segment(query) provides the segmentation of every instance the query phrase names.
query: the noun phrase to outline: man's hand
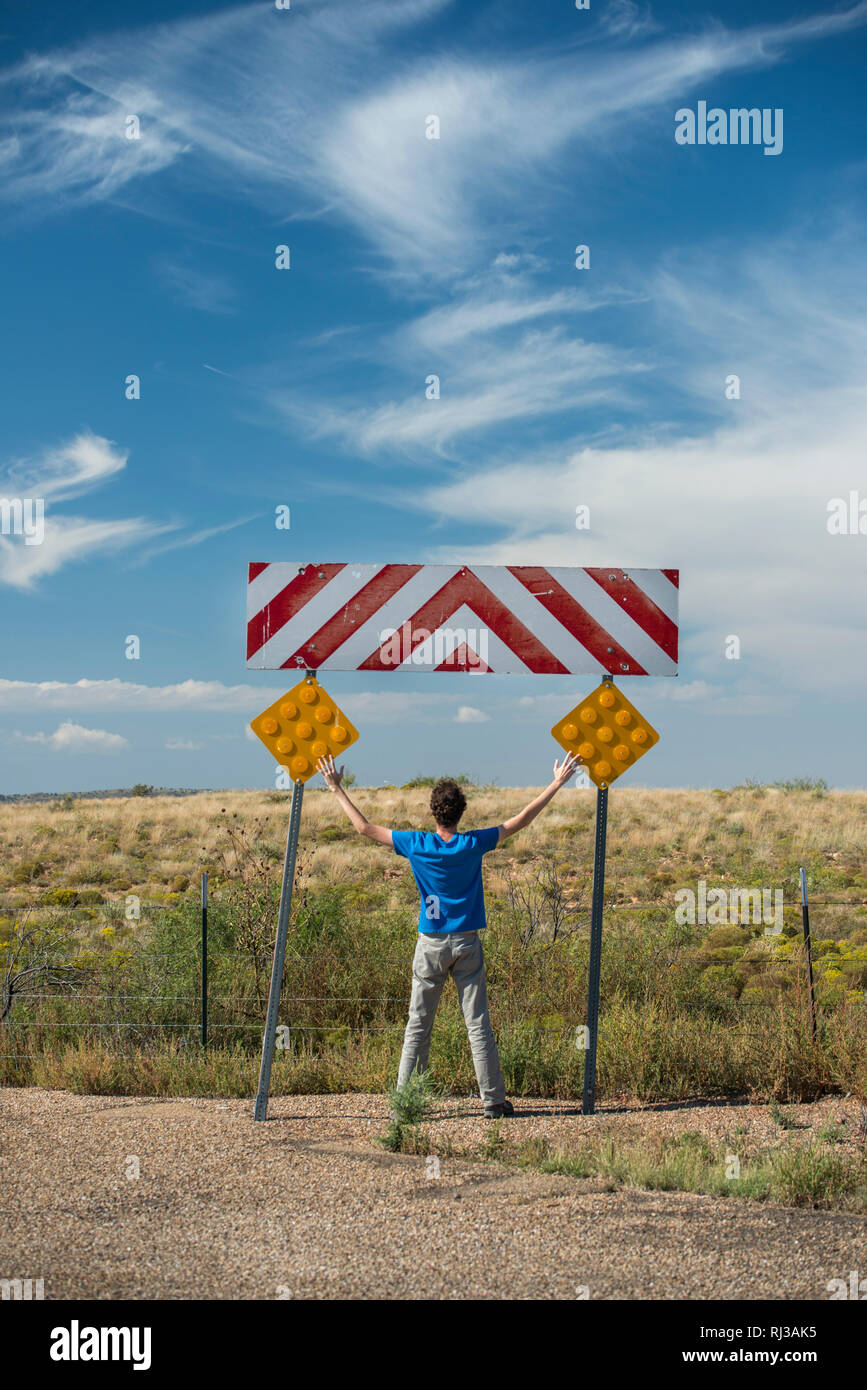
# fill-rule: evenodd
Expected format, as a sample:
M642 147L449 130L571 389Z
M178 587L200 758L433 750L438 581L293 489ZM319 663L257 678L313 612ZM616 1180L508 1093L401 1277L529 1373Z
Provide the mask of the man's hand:
M367 837L380 844L392 846L392 831L388 828L370 823L361 811L354 805L341 785L345 766L335 767L333 756L329 754L319 759L317 763L317 771L321 773L328 788L335 794L340 805L358 833Z
M580 757L567 753L561 765L555 760L553 771L553 779L549 786L517 815L504 822L499 828L498 845L510 836L530 824L548 803L560 788L564 786L574 774L583 761Z
M567 753L562 766L555 760L553 771L553 780L559 788L566 784L584 761L581 757Z
M327 787L332 791L336 791L340 788L344 772L344 764L337 768L332 755L328 754L317 761L317 769L322 775Z

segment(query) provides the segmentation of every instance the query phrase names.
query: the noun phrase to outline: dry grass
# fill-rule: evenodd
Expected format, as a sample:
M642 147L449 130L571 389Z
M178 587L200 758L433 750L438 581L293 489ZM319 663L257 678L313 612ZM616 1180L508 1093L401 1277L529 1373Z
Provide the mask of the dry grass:
M867 1092L864 991L867 980L867 882L863 867L867 793L615 789L610 800L599 1092L651 1100L741 1094L795 1101L833 1091ZM248 791L0 806L0 956L28 910L53 894L86 975L77 995L61 1002L18 1000L1 1073L8 1081L144 1094L249 1094L264 1005L289 802L286 794ZM354 834L327 791L307 790L283 1009L296 1032L274 1073L275 1093L381 1089L393 1077L404 1015L419 897L406 862ZM586 1008L588 890L593 846L594 796L569 788L531 827L485 861L489 930L486 943L494 1020L511 1093L568 1098L580 1093L584 1064L574 1036ZM739 926L684 928L675 922L675 891L701 879L710 886L782 888L788 905L783 937L773 940ZM463 1026L451 992L446 994L435 1034L433 1063L454 1095L474 1089ZM213 1048L197 1053L198 929L196 894L202 868L208 869L212 905L211 970ZM808 869L822 1026L815 1045L810 1038L799 949L798 868ZM353 796L371 819L400 828L429 824L426 790L360 789ZM496 825L528 800L531 789L470 789L469 825ZM142 919L129 923L122 912L131 894L141 899Z
M834 792L824 795L767 791L645 790L615 787L609 806L608 886L614 898L643 900L702 876L710 883L784 885L793 896L798 866L807 865L815 895L845 896L858 906L867 902L864 850L867 837L867 792ZM235 817L255 833L256 843L277 861L282 856L288 809L288 794L229 791L180 796L78 801L67 811L58 803L0 804L0 889L7 904L18 907L37 896L41 886L95 888L110 902L130 891L154 901L164 900L178 875L196 881L203 868L216 869L226 818ZM327 791L309 788L305 796L302 843L312 884L378 880L385 869L400 873L404 891L394 890L394 905L408 905L416 896L405 865L354 836ZM590 792L566 789L531 827L486 861L489 890L504 891L504 870L535 858L566 857L580 876L591 868L594 801ZM400 828L430 824L425 790L357 790L354 797L370 819ZM467 823L478 826L497 824L534 794L533 789L485 789L471 792ZM34 866L32 881L20 882L22 866Z

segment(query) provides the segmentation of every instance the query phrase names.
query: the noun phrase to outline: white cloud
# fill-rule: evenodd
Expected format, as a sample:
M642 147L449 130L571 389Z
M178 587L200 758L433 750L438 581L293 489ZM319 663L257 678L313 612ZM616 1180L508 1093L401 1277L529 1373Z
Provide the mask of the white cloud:
M126 467L128 453L118 449L114 442L85 430L66 442L45 448L36 458L11 460L0 469L0 488L19 495L39 496L52 502L66 501L101 485L122 472Z
M443 449L458 439L513 421L532 419L583 406L629 404L624 379L647 369L628 352L569 337L562 328L526 331L517 342L482 351L477 342L469 342L463 355L450 357L448 370L442 375L440 399L425 399L425 368L420 365L417 388L411 397L379 406L339 406L277 392L271 398L277 409L307 426L314 434L340 436L346 444L370 454L383 450Z
M43 745L55 752L115 753L130 746L128 740L120 735L99 729L91 729L69 721L60 724L53 733L40 732L30 735L15 731L12 736L18 741Z
M46 449L35 458L12 460L0 469L0 493L43 499L47 503L42 543L28 545L22 537L0 536L0 583L26 590L67 564L143 543L171 528L140 517L101 521L55 512L53 506L104 485L125 470L128 455L109 440L86 430L64 443Z
M716 692L715 688L705 680L694 680L685 682L678 680L672 680L668 684L658 683L654 689L654 695L658 698L669 698L676 703L708 700L713 697Z
M166 739L165 744L166 749L172 751L193 751L201 749L204 745L200 742L190 740L177 737Z
M285 692L285 685L271 687L249 684L228 686L216 681L187 680L173 685L149 686L117 679L103 680L82 679L76 682L47 681L33 682L0 678L0 713L37 713L42 710L60 711L64 713L111 710L119 712L150 713L186 711L221 713L240 713L251 719ZM367 723L390 724L399 719L447 719L441 695L435 688L429 693L379 689L375 691L355 691L348 698L348 714ZM246 736L255 739L255 735L245 726Z
M737 267L704 249L699 257L680 252L677 272L669 265L651 278L652 302L666 347L668 395L656 408L646 394L642 426L598 442L575 439L562 447L443 472L443 480L404 494L404 505L414 506L448 524L491 527L501 538L473 548L473 560L485 562L675 567L681 569L681 653L702 682L733 684L758 679L766 688L749 692L752 699L773 689L837 689L867 679L863 582L867 536L830 536L826 525L830 499L864 493L863 445L867 397L860 365L867 354L867 277L860 248L832 229L834 256L812 279L808 303L797 270L811 246L793 229L788 241L757 250L746 246ZM682 397L696 422L690 432L677 435L667 419L671 392ZM741 378L741 400L726 400L723 387L730 372ZM723 658L728 635L741 638L741 662ZM576 506L590 507L590 529L575 530ZM443 545L426 558L452 562L454 547Z
M58 202L121 198L151 215L172 206L172 188L237 190L284 217L286 188L307 199L306 214L347 217L392 267L444 280L489 259L492 246L502 248L507 222L519 227L557 186L557 161L563 156L604 159L613 142L633 138L635 114L676 102L720 74L773 65L802 43L854 29L867 19L867 5L732 32L717 24L698 34L658 38L637 6L618 1L596 41L576 47L525 49L518 60L498 56L496 36L484 58L457 54L453 44L396 47L391 40L448 8L447 0L325 0L281 14L263 5L244 5L119 32L28 59L3 75L21 96L0 130L6 196L31 209L57 206ZM126 140L123 122L132 112L141 118L141 140ZM441 140L425 139L424 120L433 112L441 121ZM517 211L508 200L518 180L526 191Z
M39 580L52 574L68 563L92 559L101 554L139 545L173 528L150 523L144 518L99 522L71 516L50 516L46 514L44 539L41 545L26 546L22 541L0 536L0 582L25 590L32 588Z
M227 686L215 681L190 680L166 686L149 686L117 679L93 680L84 678L76 682L49 681L35 682L0 679L0 712L31 712L47 709L66 711L93 710L125 710L135 712L149 712L185 710L208 710L217 712L250 711L251 718L281 693L283 688L270 690L251 685Z
M52 510L54 505L102 486L125 470L128 456L111 441L86 430L65 443L45 450L35 458L13 460L0 468L0 494L42 499L49 504L45 509L44 536L40 544L27 544L23 536L0 535L0 582L26 591L69 563L92 559L106 553L127 552L129 559L144 562L154 554L198 544L253 519L247 516L194 532L184 533L156 548L151 544L160 536L180 530L178 522L159 523L140 516L99 521Z
M454 722L468 724L475 723L488 722L490 717L487 713L474 707L468 706L460 706L455 717Z

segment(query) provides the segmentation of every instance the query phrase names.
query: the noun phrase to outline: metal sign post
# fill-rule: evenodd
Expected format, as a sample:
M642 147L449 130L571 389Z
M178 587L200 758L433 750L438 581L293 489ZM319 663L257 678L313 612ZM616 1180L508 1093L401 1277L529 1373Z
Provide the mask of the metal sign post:
M602 930L608 791L607 786L597 788L596 821L592 901L587 1013L588 1045L585 1056L582 1110L583 1114L594 1114L595 1105L596 1062L602 947Z
M817 1030L811 942L809 911L807 889L807 876L805 867L800 867L801 905L804 946L805 950L812 1039L815 1043Z
M299 835L304 785L315 774L318 760L326 755L339 756L358 738L358 732L319 683L313 670L308 670L304 679L254 719L250 727L268 750L290 774L293 780L293 792L285 856L268 1004L254 1117L257 1121L266 1119L289 922Z
M271 1069L275 1042L294 878L304 787L303 782L295 782L293 788L292 801L283 872L277 930L275 939L271 978L257 1094L254 1115L255 1121L266 1120L267 1114Z
M207 971L207 953L208 949L207 938L207 907L208 903L207 888L207 873L203 872L201 878L201 1042L204 1049L207 1045L208 984Z
M582 1110L584 1114L593 1114L595 1109L596 1068L602 949L602 934L608 790L610 784L631 767L658 742L660 736L616 686L611 675L606 673L601 684L552 728L552 735L565 750L581 758L588 775L597 787L597 798L587 1006L587 1046L585 1057Z

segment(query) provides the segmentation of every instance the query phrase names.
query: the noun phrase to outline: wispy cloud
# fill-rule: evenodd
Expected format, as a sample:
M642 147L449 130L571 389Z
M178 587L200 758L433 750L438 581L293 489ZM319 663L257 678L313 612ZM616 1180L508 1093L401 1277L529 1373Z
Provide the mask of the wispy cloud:
M238 293L236 288L227 277L171 257L164 257L154 262L158 277L175 299L185 306L204 312L222 315L233 313L237 307Z
M23 496L40 496L55 502L70 500L101 485L120 474L126 467L128 452L118 448L114 442L86 431L63 443L47 447L34 458L13 459L0 469L0 489Z
M102 521L55 511L53 506L101 487L125 470L128 455L111 441L85 431L69 441L47 449L33 459L15 459L0 469L0 495L42 499L47 504L42 542L28 545L22 536L0 535L0 582L26 591L32 587L67 564L118 551L133 543L137 545L173 528L141 517L118 518Z
M516 340L482 349L466 329L458 351L452 354L441 376L418 355L417 385L412 395L398 401L371 406L349 401L342 403L274 391L270 402L279 412L319 437L336 436L349 446L371 455L388 450L417 451L446 448L458 439L518 420L531 420L581 406L630 404L624 378L647 369L630 351L570 337L563 327L526 331ZM426 383L429 375L439 376L439 397L428 399Z
M68 564L123 551L143 564L157 553L197 545L250 521L250 515L194 531L183 532L181 523L174 521L159 522L142 516L97 520L54 510L54 505L97 489L123 472L129 456L111 441L85 431L68 442L45 450L33 459L15 459L0 470L0 495L45 500L44 538L38 544L27 544L25 537L0 534L0 583L27 591ZM171 541L154 545L158 537L179 532Z
M106 36L30 59L4 74L3 81L21 99L0 126L6 196L31 209L122 196L132 205L143 177L149 181L148 212L154 212L153 175L162 174L164 200L172 201L171 178L182 169L185 188L233 189L273 210L287 186L308 197L309 213L349 219L381 255L383 268L418 271L443 281L489 259L507 226L520 227L530 205L536 218L560 159L575 155L579 136L587 158L603 159L635 114L684 99L696 85L718 76L779 63L800 44L851 30L867 21L867 5L734 31L715 24L702 33L660 38L645 12L622 0L610 8L600 43L523 52L519 62L492 49L485 62L457 55L451 47L397 50L393 40L447 8L447 0L377 0L360 7L352 0L334 0L281 13L268 5L246 5ZM127 140L124 125L127 114L139 115L142 139ZM425 119L432 113L440 117L441 139L425 139ZM518 179L530 197L517 209L508 194Z
M712 683L758 678L766 684L818 690L867 679L863 591L864 537L828 534L828 501L864 487L863 444L867 399L860 366L867 352L867 275L858 245L838 234L831 266L814 276L807 304L796 269L810 243L793 235L791 242L745 249L740 265L681 253L678 269L666 265L651 281L651 300L681 400L704 423L674 430L663 407L628 436L602 443L576 438L560 448L513 455L405 494L404 502L452 524L491 527L501 538L473 550L475 560L501 563L614 564L631 567L679 565L682 573L682 612L688 660ZM727 400L723 385L731 372L741 379L741 399ZM741 638L741 661L723 659L728 634ZM590 529L575 529L578 505L590 507ZM453 559L452 547L443 547L429 559Z

